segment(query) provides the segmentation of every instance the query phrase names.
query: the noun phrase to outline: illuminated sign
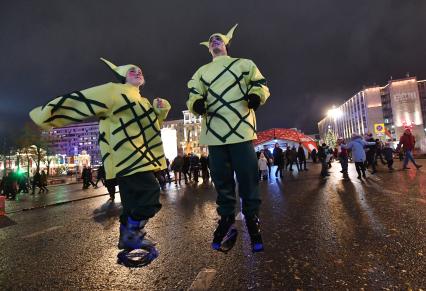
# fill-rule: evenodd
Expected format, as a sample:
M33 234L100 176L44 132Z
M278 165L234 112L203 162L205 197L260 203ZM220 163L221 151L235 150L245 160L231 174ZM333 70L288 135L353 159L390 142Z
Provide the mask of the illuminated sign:
M417 96L416 92L406 92L408 93L403 93L395 94L394 96L394 100L402 104L402 103L406 103L415 102L416 98L417 100Z
M376 134L381 134L385 133L385 128L384 123L380 123L378 124L374 124L374 130Z

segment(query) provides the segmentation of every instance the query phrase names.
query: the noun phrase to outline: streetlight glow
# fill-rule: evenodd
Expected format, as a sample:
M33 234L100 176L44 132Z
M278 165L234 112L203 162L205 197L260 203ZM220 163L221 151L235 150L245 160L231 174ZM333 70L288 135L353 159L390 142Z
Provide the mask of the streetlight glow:
M341 117L343 116L343 112L338 108L337 109L334 105L333 108L328 110L327 116L328 114L328 116L336 119Z

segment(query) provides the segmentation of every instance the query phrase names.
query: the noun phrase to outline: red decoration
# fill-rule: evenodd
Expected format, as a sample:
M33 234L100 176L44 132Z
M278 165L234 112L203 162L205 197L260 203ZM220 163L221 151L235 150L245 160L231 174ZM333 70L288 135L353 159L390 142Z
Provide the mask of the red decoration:
M292 142L302 143L302 146L310 152L313 148L317 149L317 145L315 140L310 137L303 134L293 129L274 128L274 129L265 130L257 133L257 138L254 142L255 146L266 142L275 140L276 139L294 141Z

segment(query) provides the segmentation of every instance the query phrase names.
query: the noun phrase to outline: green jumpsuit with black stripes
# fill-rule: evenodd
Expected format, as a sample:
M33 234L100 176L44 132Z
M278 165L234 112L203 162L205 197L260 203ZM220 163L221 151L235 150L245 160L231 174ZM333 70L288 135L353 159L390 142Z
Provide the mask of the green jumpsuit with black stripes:
M120 221L126 223L128 215L137 220L147 219L154 216L161 207L159 200L160 189L153 172L164 169L166 165L165 157L161 137L160 126L170 110L170 105L166 100L162 100L163 106L159 109L156 98L151 105L148 99L141 96L138 88L129 84L109 83L102 85L60 96L43 106L35 108L30 112L30 116L35 123L43 128L60 127L72 123L80 122L90 117L95 116L99 118L99 143L106 174L106 179L112 179L116 178L119 185L123 209Z
M235 58L227 56L220 56L213 59L213 61L199 68L188 83L189 92L189 99L187 103L188 109L197 115L193 108L194 102L200 99L204 100L207 113L203 114L200 144L208 145L211 174L218 194L217 202L218 206L217 211L220 216L227 216L235 214L236 200L234 172L238 180L239 194L242 199L242 211L244 215L249 216L258 215L259 207L261 202L258 183L258 164L252 141L257 138L256 133L256 119L254 110L248 108L248 96L252 94L260 96L260 105L263 105L270 94L264 78L252 60Z

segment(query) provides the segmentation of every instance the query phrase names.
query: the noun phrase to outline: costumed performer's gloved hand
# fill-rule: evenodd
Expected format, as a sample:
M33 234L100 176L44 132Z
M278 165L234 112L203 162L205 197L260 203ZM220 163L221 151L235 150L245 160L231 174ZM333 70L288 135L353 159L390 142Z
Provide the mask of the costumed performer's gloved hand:
M161 98L157 97L156 100L156 107L158 108L162 108L164 107L163 100Z
M260 105L260 98L259 96L254 94L250 94L249 96L248 94L248 108L253 110L256 111Z
M193 105L193 112L194 110L197 114L202 115L205 113L206 113L206 109L204 100L203 99L199 99L195 101Z

